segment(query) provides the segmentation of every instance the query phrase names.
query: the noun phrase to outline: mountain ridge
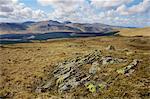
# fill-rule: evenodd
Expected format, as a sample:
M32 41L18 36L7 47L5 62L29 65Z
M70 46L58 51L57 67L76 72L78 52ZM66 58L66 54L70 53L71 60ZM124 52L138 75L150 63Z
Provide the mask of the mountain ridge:
M56 32L67 32L82 33L86 32L91 33L105 33L114 31L113 28L121 28L123 27L114 26L98 23L73 23L69 21L61 22L50 20L46 20L48 21L42 21L36 22L32 21L28 21L21 23L0 23L0 33L3 34L16 34L33 33L39 33Z

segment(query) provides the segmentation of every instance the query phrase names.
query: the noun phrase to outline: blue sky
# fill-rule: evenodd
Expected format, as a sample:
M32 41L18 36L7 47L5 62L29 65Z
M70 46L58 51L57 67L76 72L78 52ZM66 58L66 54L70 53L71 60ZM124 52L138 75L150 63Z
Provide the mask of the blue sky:
M150 26L150 0L0 0L0 21L3 22L15 22L34 21L51 20L55 20L63 22L64 21L68 21L86 23L101 23L113 25L122 26L132 26L141 27Z
M50 5L48 6L42 6L39 2L38 4L37 0L20 0L20 2L26 4L26 6L27 6L35 10L40 9L45 12L48 13L52 12L53 10L53 9Z

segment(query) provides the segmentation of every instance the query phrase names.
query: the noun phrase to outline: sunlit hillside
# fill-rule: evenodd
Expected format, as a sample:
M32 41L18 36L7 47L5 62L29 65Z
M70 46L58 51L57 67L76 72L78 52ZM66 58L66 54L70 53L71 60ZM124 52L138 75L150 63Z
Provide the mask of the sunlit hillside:
M122 36L150 36L150 27L147 27L143 28L132 28L120 29L119 35L120 34Z

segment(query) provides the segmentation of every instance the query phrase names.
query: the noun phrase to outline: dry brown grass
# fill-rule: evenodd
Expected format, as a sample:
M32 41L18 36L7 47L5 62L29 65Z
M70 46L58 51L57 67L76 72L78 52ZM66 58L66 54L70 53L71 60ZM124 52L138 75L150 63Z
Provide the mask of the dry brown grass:
M0 63L1 61L0 68L0 96L4 96L16 99L33 99L37 97L43 97L42 99L52 98L65 97L72 99L74 97L78 99L81 98L97 99L98 98L112 98L116 97L121 98L133 98L137 99L141 97L145 99L148 98L150 93L148 92L149 88L150 81L149 77L150 63L149 64L150 56L150 50L144 49L139 46L141 41L147 43L141 44L141 45L146 47L144 48L149 48L150 43L149 41L149 37L97 37L93 38L75 39L62 40L58 40L43 42L18 44L10 45L5 45L0 48L1 53L0 54ZM45 81L50 78L50 74L54 67L53 63L54 64L63 60L74 57L78 55L82 55L88 51L94 50L95 49L100 49L104 55L109 55L117 57L122 57L130 59L128 60L137 59L142 59L143 61L139 64L135 71L132 75L128 77L124 75L119 75L114 71L118 68L124 66L124 64L120 65L111 65L105 68L102 68L100 72L96 74L98 76L98 80L107 80L110 84L108 88L103 91L96 94L91 93L86 90L83 86L78 87L75 91L68 93L62 95L53 90L49 92L39 94L35 93L35 88L41 83L45 80ZM104 49L109 45L113 45L120 51L108 52ZM133 52L127 56L124 50L126 48ZM82 68L88 70L89 66Z
M129 28L123 29L119 29L120 33L119 31L119 35L124 36L150 36L150 27L147 27L143 28L135 28L131 29Z

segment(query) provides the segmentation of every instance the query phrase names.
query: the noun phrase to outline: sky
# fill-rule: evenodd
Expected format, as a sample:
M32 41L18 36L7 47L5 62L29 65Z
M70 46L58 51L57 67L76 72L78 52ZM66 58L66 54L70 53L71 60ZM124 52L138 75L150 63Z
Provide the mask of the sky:
M62 22L67 21L82 23L102 23L111 25L122 26L139 27L143 27L150 26L150 0L0 0L0 22L16 22L33 21L54 20Z

